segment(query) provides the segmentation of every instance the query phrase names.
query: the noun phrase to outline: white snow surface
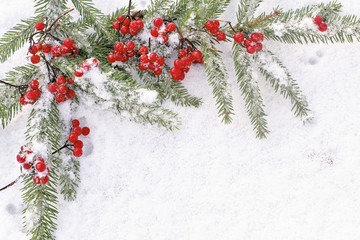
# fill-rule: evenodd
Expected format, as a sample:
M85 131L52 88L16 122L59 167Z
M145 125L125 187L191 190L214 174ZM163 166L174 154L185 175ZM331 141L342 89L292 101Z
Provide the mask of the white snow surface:
M214 100L202 66L193 66L183 82L192 94L203 98L204 103L199 109L176 107L169 103L165 106L178 112L184 121L180 130L172 132L140 125L124 120L112 113L86 107L78 109L76 115L85 118L91 131L84 144L93 147L91 153L81 158L81 181L77 200L73 202L60 201L59 208L57 240L112 240L116 239L137 240L206 240L276 240L340 240L360 240L360 121L360 51L359 44L309 45L290 45L267 41L266 46L280 58L298 82L309 102L315 120L305 125L290 112L291 104L273 91L270 85L261 77L259 82L271 133L267 140L257 140L250 124L241 94L236 85L230 46L225 44L219 47L223 51L233 87L235 115L232 125L223 125L218 118ZM32 106L27 106L6 129L0 131L0 151L1 155L0 186L7 184L19 175L19 165L16 160L16 155L25 141L26 121ZM0 240L20 240L27 239L22 226L21 182L0 193ZM32 0L14 0L0 2L0 35L20 20L33 15ZM259 11L270 11L278 4L285 9L302 7L321 0L268 0L261 4ZM24 48L0 66L0 78L12 67L26 63ZM126 5L127 1L95 0L96 6L108 14L113 8ZM342 0L344 13L360 15L360 3L356 0ZM234 0L222 17L234 21L238 1ZM135 1L140 8L144 7L149 1Z

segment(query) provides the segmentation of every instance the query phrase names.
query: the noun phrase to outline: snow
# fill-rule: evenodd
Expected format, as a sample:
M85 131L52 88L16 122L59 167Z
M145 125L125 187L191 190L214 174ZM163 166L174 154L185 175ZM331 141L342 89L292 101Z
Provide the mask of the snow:
M291 104L273 91L271 87L262 77L258 78L271 133L267 140L257 140L250 125L245 106L236 82L231 56L231 45L224 44L218 48L223 50L233 89L235 115L232 125L223 125L218 118L214 100L202 66L193 66L183 82L192 94L203 98L204 103L199 109L176 107L167 102L166 107L174 109L182 118L183 123L180 130L172 132L140 125L123 119L112 113L88 107L77 109L76 116L84 116L91 132L84 142L85 146L93 146L92 152L81 158L81 182L76 202L60 201L58 222L57 239L91 240L124 239L166 239L179 240L187 239L310 240L317 239L336 240L340 239L355 240L360 239L360 158L360 126L358 119L360 115L359 44L309 45L290 45L267 41L264 45L282 60L299 84L313 111L314 121L305 125L290 112ZM5 129L0 131L0 150L1 154L0 185L8 184L19 175L19 167L15 157L25 140L26 120L32 108L28 107ZM22 221L21 184L18 183L0 194L0 239L27 239L21 225ZM0 35L21 19L32 15L31 1L16 0L9 2L0 2ZM273 7L278 5L286 9L305 6L311 3L320 3L319 0L268 0L261 4L259 11L272 11ZM24 49L4 64L0 64L0 76L4 76L6 70L26 62ZM127 1L95 0L96 6L108 13L115 6L126 5ZM357 0L342 0L345 14L360 14L360 5ZM235 10L238 1L234 0L224 14L226 19L235 19ZM149 1L135 1L141 9Z

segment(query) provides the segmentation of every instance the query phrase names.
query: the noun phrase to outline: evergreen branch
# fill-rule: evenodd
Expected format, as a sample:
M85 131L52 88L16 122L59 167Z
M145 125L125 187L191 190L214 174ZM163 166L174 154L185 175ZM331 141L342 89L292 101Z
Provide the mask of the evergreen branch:
M247 22L252 18L256 10L262 1L263 0L240 0L240 2L238 6L237 17L237 19L238 23L242 23Z
M219 111L218 112L219 117L222 117L222 121L226 124L230 124L232 120L231 115L233 115L233 105L232 103L233 99L231 93L231 86L228 80L228 73L220 55L215 51L214 51L204 44L202 44L202 50L205 67L206 72L208 77L208 81L213 89L213 95L216 100L216 104Z
M101 11L96 8L95 7L92 1L93 0L71 0L75 7L79 12L82 17L82 22L91 25L99 36L106 36L109 40L113 40L113 38L106 27L105 17Z
M7 32L0 38L0 62L5 62L12 54L23 46L27 41L31 34L35 32L35 27L34 27L38 20L38 17L33 17L26 20L22 20L22 23L18 24L12 28Z
M72 201L76 199L77 193L77 188L79 187L80 181L80 162L76 159L72 157L68 157L62 156L60 174L59 178L60 186L60 192L63 196L65 200L70 201Z
M308 116L310 111L305 97L302 93L297 83L291 76L288 70L274 54L265 48L256 55L256 62L261 72L265 77L269 81L276 92L280 89L280 94L284 96L285 99L289 99L293 105L292 109L296 117L304 117Z
M275 12L269 15L266 15L265 17L254 22L248 24L247 27L250 28L263 22L280 14L280 11L276 10L277 11L273 11Z
M256 134L258 138L265 138L269 132L267 128L267 122L265 118L264 105L256 79L257 77L254 71L253 63L250 58L250 57L238 43L234 43L233 48L233 56L237 78L237 81L240 86L247 110L250 117L251 123L254 127L254 131L256 128Z
M35 0L35 13L39 13L43 18L45 15L47 19L50 23L53 19L54 21L60 14L64 12L66 8L67 0Z
M151 0L146 12L144 19L145 22L151 22L154 18L167 15L171 5L169 4L173 3L173 0Z
M18 182L19 180L25 176L25 174L21 174L21 175L17 177L14 181L4 187L1 188L0 191L2 191L12 186Z

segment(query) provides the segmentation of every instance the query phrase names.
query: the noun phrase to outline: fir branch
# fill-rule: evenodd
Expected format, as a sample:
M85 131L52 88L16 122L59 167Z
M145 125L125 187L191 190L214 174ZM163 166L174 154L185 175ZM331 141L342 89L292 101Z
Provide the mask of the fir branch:
M296 117L304 117L308 116L310 111L305 97L302 93L296 81L293 79L288 70L274 54L265 48L256 55L256 62L261 72L265 77L269 81L276 92L280 89L280 94L284 96L285 99L289 99L293 105L292 109Z
M33 17L26 20L22 20L22 23L18 24L12 28L7 32L0 38L0 60L2 63L6 61L13 53L19 49L24 46L31 34L32 35L35 31L35 25L38 21L38 17Z
M60 168L59 178L60 186L60 192L63 196L65 200L70 201L72 201L76 199L77 193L77 188L79 187L80 181L80 164L79 160L78 160L73 157L64 156L64 154L61 155L61 160L59 159L60 163L61 161Z
M256 10L259 6L262 1L263 0L240 0L240 2L238 6L237 17L238 24L239 23L245 23L249 21L253 16Z
M82 22L88 24L92 26L99 36L105 36L109 40L113 40L113 38L106 27L105 17L102 12L95 7L92 1L93 0L71 0L75 7L80 13L82 17Z
M173 0L151 0L151 1L146 11L146 13L144 19L145 22L149 22L153 21L154 18L163 16L167 15L172 3L175 1Z
M35 13L37 13L41 16L39 19L46 17L46 21L50 22L56 19L60 14L64 12L66 8L67 0L35 0Z
M249 56L246 52L240 45L241 44L234 43L233 48L233 56L237 78L237 81L240 86L247 110L250 117L251 123L254 127L254 131L256 128L256 134L258 138L265 138L269 132L267 128L267 122L265 118L264 106L263 102L257 82L255 79L257 77L254 71L253 63Z
M231 85L228 81L228 73L225 65L219 53L213 50L209 47L203 43L202 50L205 67L206 72L208 77L208 81L210 85L213 89L213 95L216 100L216 104L219 111L218 112L219 117L222 117L222 121L226 124L231 123L232 119L231 115L233 115L233 105L232 103L233 99L231 93Z

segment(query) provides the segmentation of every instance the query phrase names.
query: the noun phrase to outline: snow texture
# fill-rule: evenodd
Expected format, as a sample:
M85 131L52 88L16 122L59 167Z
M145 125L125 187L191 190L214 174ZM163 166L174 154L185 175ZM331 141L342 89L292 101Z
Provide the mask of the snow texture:
M184 81L184 85L195 95L203 98L204 103L199 109L168 106L178 112L183 119L181 130L173 132L147 127L127 121L111 113L86 107L78 109L76 115L85 117L91 132L84 144L93 144L93 152L81 159L81 181L77 200L73 202L60 201L57 240L88 240L132 239L175 240L217 240L221 239L272 240L324 240L360 240L360 147L360 97L359 44L311 45L288 45L267 41L263 43L282 60L302 88L314 113L314 121L306 126L293 116L290 103L274 93L270 85L262 78L258 80L265 105L269 127L272 132L266 140L256 140L239 90L233 87L235 116L233 124L225 127L218 118L214 100L202 66L193 66ZM26 107L6 129L0 131L0 148L1 156L0 185L7 184L19 175L19 166L16 160L16 154L25 142L26 121L32 107ZM22 240L27 238L22 227L21 183L0 193L0 240ZM32 0L14 0L0 2L0 35L18 21L33 15ZM263 2L258 10L270 12L277 4L285 9L303 7L321 0L268 0ZM13 67L28 62L24 57L27 50L23 49L0 66L0 76ZM127 5L126 0L95 0L96 6L108 14L113 8ZM236 86L231 54L231 45L223 44L218 48L223 50L232 85ZM342 0L344 13L360 15L360 3L356 0ZM225 19L234 20L238 0L234 0L223 15ZM137 0L136 5L142 9L149 1Z

